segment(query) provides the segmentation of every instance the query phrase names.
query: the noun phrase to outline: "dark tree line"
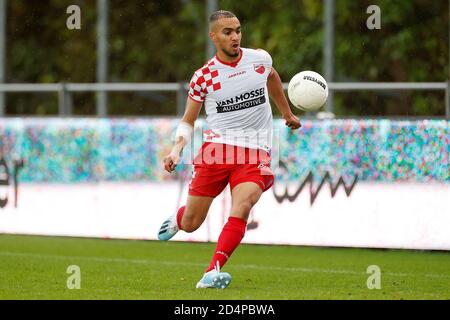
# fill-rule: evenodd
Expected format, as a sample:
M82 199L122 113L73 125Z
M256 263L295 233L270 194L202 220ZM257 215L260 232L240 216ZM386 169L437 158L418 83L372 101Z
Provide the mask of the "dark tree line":
M446 81L449 77L449 2L420 0L335 0L335 81ZM207 37L204 0L176 0L156 1L135 0L129 1L111 0L109 14L109 82L169 82L188 81L194 71L204 63ZM7 10L7 82L53 83L58 82L96 82L96 0L9 0ZM321 0L257 0L247 1L223 0L218 2L221 8L235 12L241 20L243 31L243 46L264 48L272 54L275 66L286 83L296 72L309 69L323 73L323 4ZM335 97L336 113L340 115L402 115L435 116L444 114L444 92L410 92L385 93L363 92L337 93ZM114 115L174 115L176 110L175 93L109 93L109 112ZM57 113L57 94L34 94L8 93L7 98L7 114L51 115ZM95 97L93 93L78 93L73 96L75 114L88 115L95 113ZM81 7L82 30L67 30L66 25L66 7L75 3ZM366 28L367 6L377 4L381 10L381 30L370 30Z

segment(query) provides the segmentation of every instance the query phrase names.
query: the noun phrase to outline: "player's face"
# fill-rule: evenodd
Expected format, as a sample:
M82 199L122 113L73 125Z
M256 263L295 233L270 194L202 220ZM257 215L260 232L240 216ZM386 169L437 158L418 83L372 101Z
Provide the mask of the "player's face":
M211 32L210 31L210 36L214 43L215 43L216 49L221 51L230 57L235 57L239 56L240 50L240 44L242 35L241 32L241 28L239 20L236 18L223 18L216 21L214 26Z

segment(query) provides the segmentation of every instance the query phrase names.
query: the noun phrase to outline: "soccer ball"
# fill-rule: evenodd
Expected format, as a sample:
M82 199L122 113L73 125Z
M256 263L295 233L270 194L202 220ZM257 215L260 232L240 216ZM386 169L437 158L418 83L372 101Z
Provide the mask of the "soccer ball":
M299 109L305 111L315 111L324 105L328 96L328 85L324 78L319 74L313 71L303 71L298 73L290 80L288 88L288 96L292 104Z

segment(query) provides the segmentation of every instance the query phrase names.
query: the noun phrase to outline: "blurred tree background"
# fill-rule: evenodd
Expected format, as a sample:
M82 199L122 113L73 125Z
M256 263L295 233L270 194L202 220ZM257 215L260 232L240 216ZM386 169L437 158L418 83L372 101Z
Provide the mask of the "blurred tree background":
M335 81L441 82L449 79L449 1L407 0L335 0ZM109 6L109 82L186 82L209 57L205 56L207 33L205 0L135 0L129 1L111 0ZM96 82L96 29L97 9L95 0L7 0L7 83ZM219 8L232 11L239 17L243 28L243 47L265 48L271 54L276 68L285 82L301 70L314 70L323 74L323 0L250 0L246 1L219 0ZM339 116L440 116L445 114L444 92L411 92L407 91L378 93L368 92L335 93L335 112ZM109 93L108 107L110 115L176 115L176 93L141 92L137 93ZM8 115L57 115L57 93L34 94L8 93L6 97L6 111ZM95 112L95 93L73 93L74 114L92 116ZM66 8L73 3L81 7L82 30L67 30L66 25ZM367 30L367 7L374 4L381 8L381 30Z

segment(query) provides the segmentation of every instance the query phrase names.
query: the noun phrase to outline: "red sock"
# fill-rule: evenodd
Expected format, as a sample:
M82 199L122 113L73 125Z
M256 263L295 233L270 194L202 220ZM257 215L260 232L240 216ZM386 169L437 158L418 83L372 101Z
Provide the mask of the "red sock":
M211 261L210 266L206 269L206 273L207 272L213 269L216 265L218 261L221 268L225 263L240 243L244 236L246 229L247 222L240 218L230 216L221 233L219 237L215 252Z
M181 223L182 217L183 215L185 210L185 206L183 206L179 208L177 214L177 223L179 230L182 230Z

